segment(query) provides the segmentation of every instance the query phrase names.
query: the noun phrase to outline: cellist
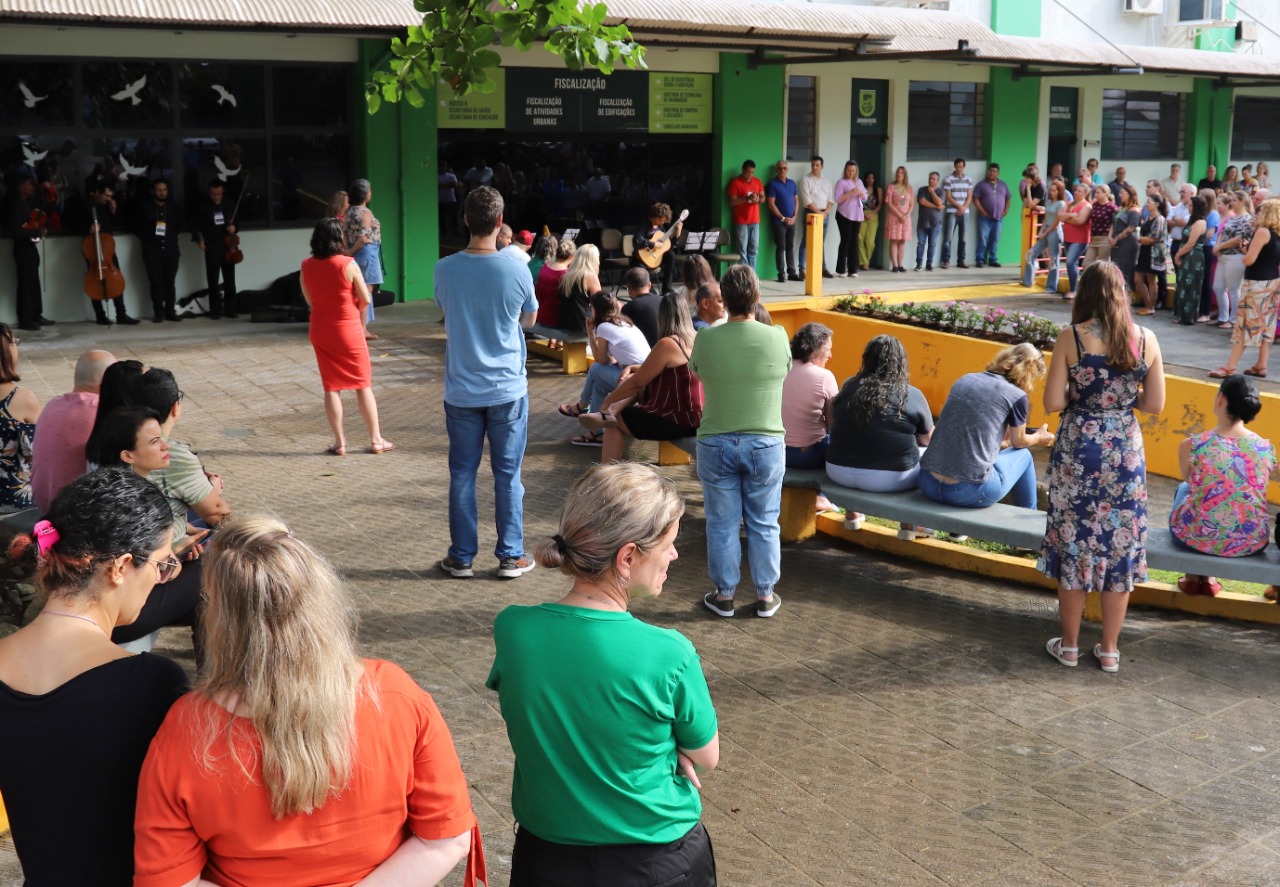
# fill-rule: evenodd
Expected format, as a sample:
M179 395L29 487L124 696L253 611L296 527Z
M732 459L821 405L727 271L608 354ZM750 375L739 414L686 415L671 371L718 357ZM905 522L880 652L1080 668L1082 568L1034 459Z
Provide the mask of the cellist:
M99 234L114 236L116 224L117 210L113 187L104 175L92 175L86 181L85 189L90 211L84 221L84 229L87 237L94 237ZM123 294L111 299L114 306L115 322L122 325L136 325L141 321L127 314ZM105 298L90 298L98 325L108 326L112 323L104 307ZM120 269L118 254L111 250L111 260L116 270ZM96 270L92 260L86 259L90 266L90 271Z
M215 177L207 186L207 198L200 207L193 237L203 252L209 295L209 315L212 320L223 317L236 318L237 296L235 278L235 264L227 258L227 237L236 233L232 209L224 202L225 182ZM219 290L219 275L223 280L224 290Z

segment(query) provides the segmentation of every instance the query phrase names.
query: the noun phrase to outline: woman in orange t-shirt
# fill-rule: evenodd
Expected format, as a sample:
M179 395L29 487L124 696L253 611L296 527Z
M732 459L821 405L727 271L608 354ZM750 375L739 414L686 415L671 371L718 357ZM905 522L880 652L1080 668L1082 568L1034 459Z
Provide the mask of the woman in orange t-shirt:
M430 696L395 664L357 657L353 613L340 579L328 562L275 519L250 515L221 526L205 562L205 678L171 708L146 757L139 785L135 832L135 887L203 887L207 885L341 885L439 882L469 853L466 887L485 877L483 850L466 783L447 727Z

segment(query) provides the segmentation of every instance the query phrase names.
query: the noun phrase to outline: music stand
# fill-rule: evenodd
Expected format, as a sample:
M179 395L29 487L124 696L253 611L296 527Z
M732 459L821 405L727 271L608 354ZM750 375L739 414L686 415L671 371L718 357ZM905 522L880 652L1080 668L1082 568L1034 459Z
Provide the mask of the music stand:
M565 229L561 238L561 241L575 241L580 232L580 229L576 228Z

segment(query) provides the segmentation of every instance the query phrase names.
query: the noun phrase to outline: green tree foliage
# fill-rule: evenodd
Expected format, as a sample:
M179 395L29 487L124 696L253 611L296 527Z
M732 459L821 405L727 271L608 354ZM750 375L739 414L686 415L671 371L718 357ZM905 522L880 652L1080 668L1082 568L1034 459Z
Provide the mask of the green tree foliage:
M628 27L605 25L606 4L563 0L414 0L415 8L423 14L423 24L410 27L404 37L393 38L386 68L375 71L365 89L369 113L375 113L384 102L406 101L415 109L425 106L424 91L434 88L441 78L460 96L470 92L491 93L497 86L488 73L499 66L500 57L493 47L496 41L525 50L542 41L547 50L560 56L570 70L594 69L609 74L618 66L646 69L643 47L633 41Z

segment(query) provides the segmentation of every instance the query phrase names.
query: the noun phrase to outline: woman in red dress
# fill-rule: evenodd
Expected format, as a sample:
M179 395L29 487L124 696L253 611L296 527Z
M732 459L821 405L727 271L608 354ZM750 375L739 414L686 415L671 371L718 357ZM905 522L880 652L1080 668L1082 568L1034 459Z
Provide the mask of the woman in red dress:
M324 390L325 412L336 439L327 452L338 457L346 454L341 391L355 390L358 408L369 432L371 442L370 453L379 454L394 449L394 445L381 436L376 402L371 387L371 365L362 319L370 303L369 291L358 267L352 258L344 254L342 224L335 219L325 219L316 225L311 240L312 257L303 261L301 271L301 291L311 310L309 337L315 351Z

